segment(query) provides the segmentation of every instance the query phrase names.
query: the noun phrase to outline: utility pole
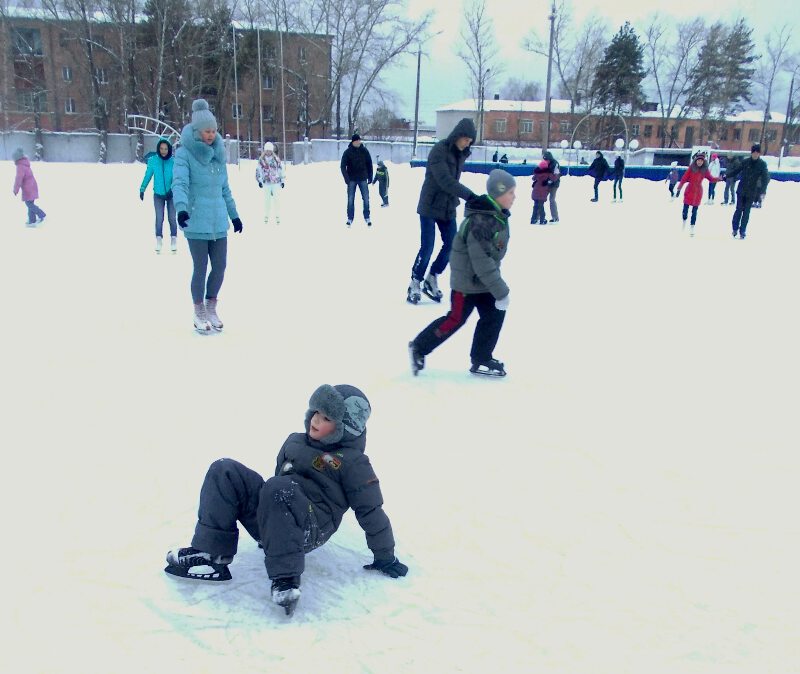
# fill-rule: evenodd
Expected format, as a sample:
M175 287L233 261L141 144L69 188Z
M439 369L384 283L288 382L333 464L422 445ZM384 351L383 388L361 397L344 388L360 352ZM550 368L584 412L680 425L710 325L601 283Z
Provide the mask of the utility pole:
M547 151L549 147L550 124L551 104L552 61L554 37L554 24L556 16L556 10L555 1L553 1L549 18L550 24L549 46L548 61L546 84L545 109L545 125L542 142L542 152Z
M262 96L263 86L263 79L261 67L262 66L260 37L260 25L257 29L257 50L258 72L259 111L259 153L264 143L263 104Z
M414 120L414 131L412 151L412 158L416 158L416 154L418 134L419 101L420 91L421 52L421 46L418 46L416 82L415 107Z
M236 36L235 23L232 23L233 43L234 74L235 88L235 100L236 122L236 133L237 167L239 164L240 150L239 146L240 130L238 95L238 80L237 63L236 40Z

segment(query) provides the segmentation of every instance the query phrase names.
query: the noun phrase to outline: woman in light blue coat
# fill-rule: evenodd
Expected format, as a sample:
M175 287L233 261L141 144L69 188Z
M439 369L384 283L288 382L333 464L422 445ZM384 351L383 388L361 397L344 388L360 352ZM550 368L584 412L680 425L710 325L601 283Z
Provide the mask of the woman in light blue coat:
M172 187L174 158L172 146L167 138L161 137L156 146L156 152L148 156L146 172L140 187L140 200L144 201L144 194L152 177L153 180L153 200L155 211L156 252L160 253L162 248L164 211L167 210L171 239L171 249L174 254L177 249L177 228L173 198Z
M197 99L192 104L192 122L184 127L179 148L176 152L172 186L175 205L178 212L178 222L188 242L194 266L191 289L194 306L194 326L199 333L208 334L212 330L220 331L223 325L216 311L218 294L222 284L226 267L228 219L233 223L235 232L241 233L243 228L229 187L223 139L217 134L217 122L204 99ZM211 272L205 277L210 260Z

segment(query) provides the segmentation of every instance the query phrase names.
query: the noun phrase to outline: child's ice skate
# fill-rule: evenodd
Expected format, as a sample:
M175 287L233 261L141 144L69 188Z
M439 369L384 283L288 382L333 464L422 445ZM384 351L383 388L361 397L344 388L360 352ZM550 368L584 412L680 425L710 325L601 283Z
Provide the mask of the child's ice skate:
M471 373L479 375L497 377L503 377L507 374L504 368L504 364L495 359L491 359L483 362L474 362L470 368Z
M438 288L437 275L429 272L424 280L422 287L422 291L429 297L437 303L441 301L443 294L441 290Z
M233 557L213 556L209 553L203 552L192 547L169 550L166 559L168 566L163 570L168 574L188 579L212 581L226 581L232 578L228 567Z
M206 316L212 329L219 332L223 329L223 324L216 311L217 303L217 298L210 298L205 301Z
M414 304L418 304L421 298L420 281L412 277L410 284L407 291L407 302Z
M156 238L156 243L155 252L160 255L162 248L163 242L163 238L159 236L157 237Z
M423 370L425 366L425 357L419 353L419 352L414 341L410 341L408 346L412 373L416 377L419 371Z
M175 254L177 251L177 236L171 236L170 239L170 248L172 253Z
M211 326L206 311L205 305L201 302L201 303L194 304L194 327L197 332L201 334L211 334Z
M272 579L271 592L272 601L278 605L283 607L287 616L292 616L301 594L300 588L300 576Z

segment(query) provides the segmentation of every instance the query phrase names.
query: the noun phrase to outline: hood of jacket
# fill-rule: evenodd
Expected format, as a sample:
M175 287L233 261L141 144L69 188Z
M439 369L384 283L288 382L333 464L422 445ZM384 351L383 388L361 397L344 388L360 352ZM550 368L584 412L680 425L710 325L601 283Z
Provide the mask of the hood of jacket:
M462 118L457 124L447 137L447 141L450 145L454 145L455 141L461 137L469 137L474 142L477 136L476 126L471 118Z
M464 210L464 214L465 218L476 214L492 216L504 221L510 216L510 212L501 208L492 198L487 195L481 195L468 201L465 205Z
M24 156L16 160L15 164L19 166L30 167L30 161L28 157Z
M165 161L171 158L173 154L173 149L172 145L167 138L161 137L158 141L156 145L156 156L160 159ZM166 157L162 157L159 151L159 149L162 144L166 145L168 149Z
M13 151L12 156L12 160L16 162L22 158L26 156L23 149L21 148L17 148Z
M183 129L181 135L181 146L185 148L196 160L202 164L207 165L215 158L220 162L226 164L225 150L223 141L221 136L218 132L214 141L211 145L206 144L200 139L199 132L196 132L191 124L187 124Z

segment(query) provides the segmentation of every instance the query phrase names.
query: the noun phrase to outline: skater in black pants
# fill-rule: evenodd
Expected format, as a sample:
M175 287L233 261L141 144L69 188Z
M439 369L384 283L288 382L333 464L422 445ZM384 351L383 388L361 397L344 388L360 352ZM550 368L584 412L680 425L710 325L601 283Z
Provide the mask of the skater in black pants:
M617 202L617 189L619 186L619 200L621 203L623 199L622 190L622 183L624 176L625 163L620 154L615 158L614 169L613 192L613 200Z
M596 151L596 156L588 170L588 174L594 178L594 197L590 200L593 202L598 202L598 186L606 177L610 170L609 164L600 151Z
M763 202L766 195L766 191L770 178L766 163L760 157L761 149L759 144L754 144L751 149L751 154L749 158L742 161L738 167L728 170L727 178L739 178L739 185L736 192L737 196L736 207L732 220L732 237L746 238L746 231L749 220L750 211L753 206L754 202Z
M479 315L470 353L472 373L491 376L506 376L504 364L494 359L493 354L509 303L509 289L500 273L500 264L506 252L509 238L508 220L515 197L515 179L502 169L494 169L487 180L487 194L468 201L465 208L465 216L453 244L451 264L451 308L448 314L435 320L409 343L412 371L414 375L424 368L425 357L450 337L464 325L473 310L477 308Z
M166 573L196 580L224 581L232 578L228 567L238 550L237 520L264 550L266 571L272 582L272 600L291 614L300 596L300 579L303 572L305 555L328 541L338 528L345 513L352 508L375 559L363 569L379 571L393 578L406 575L409 568L394 556L395 545L390 520L384 511L379 481L366 454L366 424L371 412L369 401L358 388L347 385L322 385L312 394L305 416L305 432L290 434L278 454L274 476L265 481L257 472L232 459L224 458L211 464L202 485L197 523L190 547L170 550L167 555Z
M389 204L388 194L389 182L389 174L388 169L383 161L379 159L377 163L377 167L372 184L378 183L379 194L382 200L382 207L387 207Z

